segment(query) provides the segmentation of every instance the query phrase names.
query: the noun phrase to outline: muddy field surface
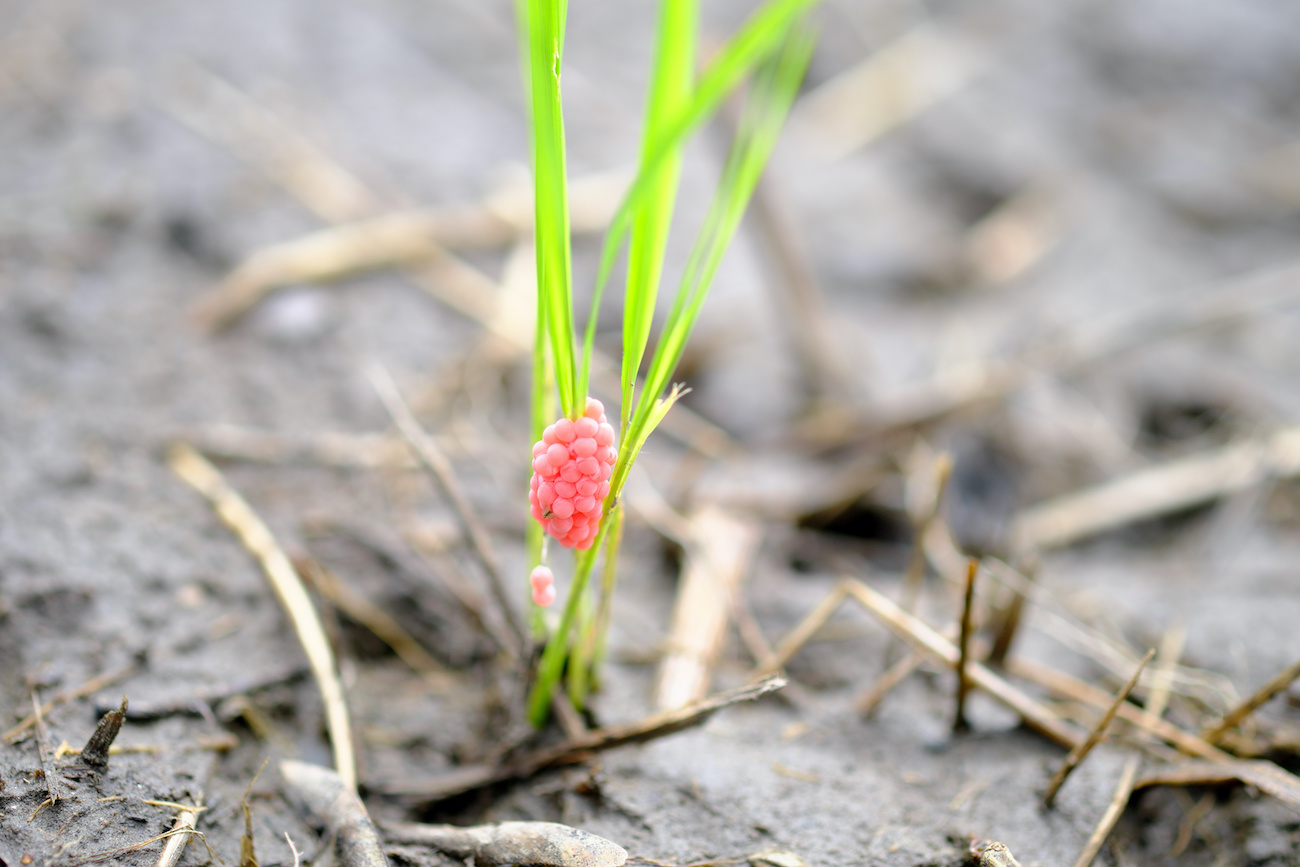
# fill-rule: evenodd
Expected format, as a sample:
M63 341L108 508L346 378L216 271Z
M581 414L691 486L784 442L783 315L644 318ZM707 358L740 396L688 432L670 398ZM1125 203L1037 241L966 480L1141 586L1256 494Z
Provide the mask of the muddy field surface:
M446 497L411 459L369 377L385 369L463 481L524 616L529 377L528 233L467 239L453 250L328 281L279 277L275 290L216 324L212 306L250 256L325 228L425 208L510 207L527 187L528 136L510 4L501 0L239 0L218 4L15 0L0 7L0 731L53 704L0 742L0 864L155 864L183 805L205 806L179 864L238 863L245 792L260 864L334 863L329 838L283 783L279 759L331 764L323 704L302 649L257 562L167 461L181 441L209 457L297 561L318 563L413 636L428 657L400 658L322 584L313 595L340 661L367 808L378 822L556 820L616 841L640 864L968 865L971 839L1002 841L1024 866L1073 864L1136 755L1143 775L1180 761L1174 745L1125 723L1078 767L1048 811L1042 793L1067 752L980 689L966 705L971 730L954 735L954 667L927 659L864 716L858 699L908 647L851 600L788 662L789 687L682 732L446 800L411 794L456 770L564 738L556 726L528 741L517 674L463 600L492 612L481 568ZM633 484L607 666L586 725L627 724L650 714L681 575L705 543L692 528L716 514L751 537L711 688L745 684L766 652L849 577L897 601L920 528L929 567L916 612L937 631L956 630L965 553L986 557L976 588L977 654L1029 574L1036 580L1003 675L1078 734L1101 712L1025 680L1018 659L1115 691L1148 647L1163 649L1133 694L1141 707L1167 698L1169 723L1197 733L1300 657L1300 312L1295 238L1300 227L1300 10L1268 1L972 3L835 0L817 11L822 41L758 208L732 247L678 377L692 388L677 419L651 441ZM572 3L564 78L572 176L591 181L595 212L634 162L655 14L648 3ZM1139 790L1098 857L1099 864L1300 864L1298 802L1240 784ZM1300 768L1300 687L1274 697L1219 747L1287 769ZM727 128L718 120L691 145L669 275L679 272L725 153ZM128 713L105 770L73 754L125 695ZM717 44L752 8L731 1L706 4L705 45ZM585 304L600 239L588 228L578 242L577 296ZM614 358L621 334L616 301L604 311L597 345ZM392 845L392 864L453 863L421 846ZM955 463L937 518L927 521L942 453ZM1111 497L1070 498L1112 482Z

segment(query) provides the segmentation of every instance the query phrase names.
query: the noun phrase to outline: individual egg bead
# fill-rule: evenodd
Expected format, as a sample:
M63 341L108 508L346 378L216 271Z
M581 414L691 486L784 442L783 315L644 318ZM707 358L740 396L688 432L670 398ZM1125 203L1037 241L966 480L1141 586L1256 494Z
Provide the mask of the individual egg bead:
M574 428L574 422L567 418L562 418L554 424L556 442L566 445L574 440L576 436Z
M586 403L584 415L589 418L599 421L605 412L602 402L594 398L588 397Z
M563 479L557 479L553 485L554 489L558 497L569 499L573 498L576 493L576 484Z
M597 452L598 446L596 440L591 437L582 437L575 440L571 446L572 454L578 458L582 458L594 456Z
M607 422L598 425L593 437L599 446L611 446L615 440L615 433L614 428Z
M593 512L596 508L597 502L594 497L580 497L573 500L575 513L581 513L585 514Z
M577 471L584 476L595 476L600 470L602 463L593 457L585 457L569 465L576 466Z
M571 460L559 469L559 475L563 480L575 483L580 479L583 473L578 462L574 460Z
M542 482L537 489L537 499L539 504L544 508L549 508L557 497L557 485L550 482Z
M549 478L555 476L557 471L555 467L544 454L534 459L533 464L533 468L535 473L542 477Z
M587 477L583 477L575 484L575 491L578 496L587 497L595 496L599 487L597 482Z
M532 456L535 458L546 452L549 444L544 440L540 440L532 447Z
M571 517L574 511L573 499L558 497L551 505L551 512L556 516L560 518L567 518Z
M532 570L529 577L530 584L534 590L554 582L554 575L552 570L548 567L543 565L539 565Z
M553 424L546 427L543 432L542 442L548 445L556 443L557 441L555 434L555 425Z
M594 438L599 430L601 424L595 419L585 415L574 422L575 434L577 438Z

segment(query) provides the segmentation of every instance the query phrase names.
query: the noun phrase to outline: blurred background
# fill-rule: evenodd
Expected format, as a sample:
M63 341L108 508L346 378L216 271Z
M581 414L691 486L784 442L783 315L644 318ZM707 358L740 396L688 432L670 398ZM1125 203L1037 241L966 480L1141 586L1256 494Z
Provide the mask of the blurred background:
M1031 575L1090 637L1067 647L1027 623L1015 648L1108 685L1172 628L1185 630L1184 673L1170 715L1193 730L1300 657L1300 539L1300 259L1300 7L1257 0L1201 2L825 0L815 13L821 42L781 146L721 272L677 378L692 388L635 477L611 671L596 717L620 720L648 707L677 585L707 510L756 532L741 558L747 622L776 642L847 573L896 595L919 534L941 525L919 611L950 623L963 554L986 555ZM523 576L531 311L528 140L512 3L507 0L272 0L195 3L8 0L0 10L0 659L0 711L26 712L31 684L68 687L145 652L150 664L112 689L163 707L240 672L257 680L293 651L256 569L160 461L161 445L181 436L216 458L283 539L316 555L402 619L442 664L465 671L491 655L448 600L392 578L406 570L471 571L451 510L411 468L364 371L381 363L455 462L511 571ZM886 643L877 625L853 611L790 665L804 699L743 718L768 733L700 768L701 738L749 738L732 722L613 761L625 780L605 783L617 809L562 792L463 806L465 816L577 818L652 857L689 859L740 852L770 837L822 862L958 864L964 834L1002 838L1026 865L1072 859L1109 796L1119 761L1100 758L1055 820L1035 813L1036 790L1058 753L1014 728L1016 720L991 705L971 712L991 740L942 753L950 686L935 670L864 725L850 708L878 674ZM571 3L563 81L574 203L577 305L587 304L603 227L635 165L655 18L651 2ZM339 614L369 778L452 766L481 719L481 683L428 696L400 679L363 629ZM1151 795L1121 829L1117 863L1283 863L1300 851L1294 813L1239 791L1181 838L1193 796ZM725 113L691 143L664 292L679 273L731 138ZM317 744L309 685L277 697L281 741L260 734L187 779L241 791L268 743ZM754 3L704 2L703 54L736 29ZM718 652L716 682L735 684L754 662L734 637ZM617 292L603 310L597 348L617 359L621 333ZM237 794L211 815L214 839L237 837ZM765 770L780 749L815 783ZM610 366L596 375L595 393L614 405ZM1276 726L1296 722L1287 699L1268 706ZM140 736L184 740L196 720ZM941 497L934 479L947 453L954 469ZM292 819L268 806L269 837ZM778 737L798 721L814 734Z

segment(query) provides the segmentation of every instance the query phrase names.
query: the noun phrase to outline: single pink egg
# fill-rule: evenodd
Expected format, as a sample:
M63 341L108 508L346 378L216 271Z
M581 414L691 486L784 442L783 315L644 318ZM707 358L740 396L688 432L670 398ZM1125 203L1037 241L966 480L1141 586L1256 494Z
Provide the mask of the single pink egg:
M533 601L541 607L548 607L556 601L557 595L554 585L548 585L541 589L534 589L533 594Z
M582 475L591 476L595 476L600 470L602 463L593 457L584 457L575 462L577 469Z
M539 476L548 477L555 475L555 470L553 466L545 456L539 456L533 460L533 469Z
M547 460L554 466L561 469L570 459L570 455L567 447L557 442L548 446L546 453Z
M557 496L567 498L573 498L576 493L576 486L574 483L561 479L554 482L554 488Z
M595 496L598 489L598 484L590 478L582 477L576 484L576 494L585 497Z
M533 569L529 576L530 584L534 590L554 583L554 575L551 569L543 565L539 565Z
M597 444L595 438L586 437L575 440L572 446L572 451L575 456L579 458L588 457L595 455L597 451Z
M550 482L544 482L539 487L537 491L537 496L539 504L545 508L549 507L557 497L557 489L556 485Z
M546 443L548 445L557 442L555 435L555 427L553 424L548 426L544 429L542 442Z
M575 438L574 422L567 418L562 418L554 424L556 441L565 444L572 442Z
M586 417L598 420L605 412L602 402L594 398L588 397L584 413Z
M575 483L581 478L582 473L577 463L571 460L560 469L560 475L564 480Z
M615 432L612 426L606 422L599 425L594 437L600 446L611 446L615 440Z
M599 429L599 422L593 418L585 416L575 421L575 433L578 438L586 438L595 437Z
M560 518L568 518L574 513L574 505L572 500L568 498L558 497L551 505L551 510L554 515Z

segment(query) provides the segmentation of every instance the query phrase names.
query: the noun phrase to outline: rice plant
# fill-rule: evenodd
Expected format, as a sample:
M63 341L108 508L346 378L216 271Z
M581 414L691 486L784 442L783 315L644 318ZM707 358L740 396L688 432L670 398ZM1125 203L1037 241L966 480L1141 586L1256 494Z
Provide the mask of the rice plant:
M561 83L567 2L560 0L520 0L521 39L527 41L526 64L532 124L538 300L533 399L533 433L530 550L534 565L544 558L544 538L576 551L575 574L556 629L548 636L538 608L534 608L534 632L547 640L529 700L529 717L536 726L545 722L553 693L566 671L569 696L581 707L601 656L616 575L622 521L618 498L630 470L647 439L684 392L681 384L669 385L715 275L779 135L811 57L814 40L805 15L816 0L772 0L761 6L698 73L695 60L699 13L697 0L663 0L659 11L653 69L646 103L638 171L606 234L586 325L580 335L575 324ZM745 91L736 133L703 224L696 237L640 386L636 383L650 342L685 141L736 91ZM616 429L601 403L587 396L593 346L601 300L623 246L627 246L620 401ZM544 563L529 575L536 606L554 602L553 574ZM591 612L587 589L598 555L605 557L600 608Z

